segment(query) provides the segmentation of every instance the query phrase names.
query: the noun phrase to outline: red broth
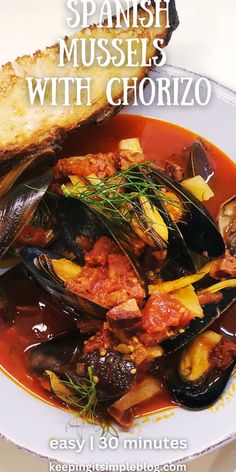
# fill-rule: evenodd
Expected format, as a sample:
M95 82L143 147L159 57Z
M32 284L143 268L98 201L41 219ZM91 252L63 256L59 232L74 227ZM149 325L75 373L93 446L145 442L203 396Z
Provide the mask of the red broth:
M8 292L11 303L11 308L15 321L10 327L2 322L3 312L0 304L0 366L7 374L24 388L40 398L57 406L63 406L43 388L38 379L27 367L26 357L26 351L32 346L49 339L58 334L75 329L75 321L67 319L61 311L53 305L48 295L33 281L26 278L21 281L9 279L4 282L4 288ZM80 129L67 140L63 149L62 157L101 152L116 151L120 140L133 137L139 138L146 157L147 161L156 161L159 165L164 167L166 160L170 159L186 167L189 156L189 147L197 136L192 132L169 123L139 116L119 115L100 127L93 125ZM206 205L212 215L216 218L220 204L235 193L236 181L236 165L221 151L213 145L206 142L209 158L215 174L210 183L215 195ZM140 407L135 411L138 415L174 406L170 396L164 389L163 393ZM220 324L226 325L232 336L236 336L236 307L234 306L222 317Z

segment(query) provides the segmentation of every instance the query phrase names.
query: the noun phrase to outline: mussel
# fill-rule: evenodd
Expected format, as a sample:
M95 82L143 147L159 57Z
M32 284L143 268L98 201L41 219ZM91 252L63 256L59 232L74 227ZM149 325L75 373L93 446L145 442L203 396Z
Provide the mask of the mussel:
M204 408L214 403L224 390L235 367L236 361L236 345L216 332L212 331L206 331L201 334L181 352L177 356L174 361L170 361L170 364L165 371L165 379L168 387L176 402L190 409L199 409Z
M3 198L4 195L9 192L14 185L18 184L33 178L44 169L50 167L54 165L56 161L56 157L54 151L50 148L46 148L39 153L35 153L29 156L23 156L19 163L3 176L0 179L0 198Z
M58 277L59 266L55 271L56 260L58 266L62 260L70 272L70 279L77 275L76 270L80 271L82 264L77 265L63 258L60 254L47 250L41 250L37 248L28 248L24 247L21 252L22 259L25 265L43 287L54 296L60 303L67 304L79 317L81 314L93 317L103 318L109 307L104 304L97 303L84 295L77 294L66 289L64 284L63 277ZM144 284L141 267L132 254L128 252L112 225L109 225L107 219L90 208L86 205L77 200L65 200L60 203L57 214L60 226L67 240L72 248L78 248L77 253L82 263L84 262L82 246L81 248L78 241L81 236L89 238L94 242L102 236L106 236L117 244L121 253L126 256L135 275L133 283L138 283L143 300L145 296Z
M180 198L184 205L185 209L185 217L184 221L179 221L177 224L180 231L184 238L187 247L199 254L213 259L222 256L225 251L224 241L207 209L202 205L200 201L193 196L190 192L185 189L179 184L168 177L156 165L152 165L150 168L149 178L153 179L157 184L161 184L170 189Z
M36 374L42 375L49 370L64 380L70 379L74 384L80 383L87 378L88 370L90 368L96 384L96 388L97 400L100 402L113 401L127 392L131 387L136 379L135 370L135 364L131 359L127 359L117 352L109 350L103 353L98 351L87 353L83 352L84 339L80 335L78 331L60 335L51 340L37 346L28 351L28 362L29 366Z
M46 170L36 175L38 176L29 180L14 187L0 202L0 258L4 255L26 225L30 222L39 203L45 194L52 179L52 170Z
M225 242L226 248L229 252L231 256L236 256L236 195L235 195L221 205L218 217L218 226L221 234Z
M29 350L27 353L28 364L33 371L38 374L43 374L46 370L50 370L59 375L69 375L74 369L75 371L76 360L82 353L83 341L78 331L75 331L56 336L53 340L47 341Z
M62 281L60 281L55 277L51 262L52 259L56 259L60 260L61 256L45 249L41 250L37 248L29 248L25 247L20 252L24 264L30 272L45 290L50 293L56 303L60 306L67 312L77 318L83 315L87 315L91 317L99 318L103 319L107 311L107 308L94 302L91 300L77 295L65 289Z
M214 172L211 166L204 146L201 140L197 138L191 146L190 150L190 154L191 172L193 176L195 176L199 175L204 179L207 184L213 176Z
M67 243L69 248L76 254L78 262L83 265L84 261L84 252L78 241L80 236L84 236L87 238L94 240L103 235L109 237L116 242L122 252L124 252L129 260L136 274L142 281L146 282L143 270L138 260L134 255L127 241L127 234L123 233L123 228L116 225L117 224L100 212L99 212L87 205L76 199L65 198L62 199L57 208L56 217L59 228Z
M236 288L229 288L222 290L223 296L219 302L215 303L210 303L203 306L204 318L194 318L186 327L182 333L179 333L175 336L168 338L161 343L161 345L164 350L164 354L168 355L180 349L209 327L213 322L217 319L235 302L236 298ZM208 286L212 285L212 279L204 278L197 286L198 289L204 289L206 290Z
M126 192L130 192L137 196L134 200L129 202L128 213L127 219L135 233L149 246L155 251L165 254L165 261L162 265L164 268L162 275L168 272L168 276L175 277L176 272L194 273L196 269L189 251L182 235L175 221L176 214L182 214L183 206L180 200L173 194L174 200L164 195L163 187L155 182L152 177L149 166L141 166L140 169L136 169L134 173L129 178L129 184L126 188ZM167 202L173 202L172 208L174 217L172 219L165 204ZM147 185L146 193L139 195L140 190ZM130 230L127 238L129 238Z

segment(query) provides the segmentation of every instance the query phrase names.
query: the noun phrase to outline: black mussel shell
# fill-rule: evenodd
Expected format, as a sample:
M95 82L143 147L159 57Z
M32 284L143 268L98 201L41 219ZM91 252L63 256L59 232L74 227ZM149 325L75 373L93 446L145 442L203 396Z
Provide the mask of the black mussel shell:
M75 369L77 358L81 355L83 344L81 337L78 331L74 331L72 332L57 336L53 339L40 344L37 346L30 349L27 353L27 360L30 368L37 374L43 374L47 369L58 375L63 375L68 374Z
M108 236L108 232L104 226L100 222L93 212L86 206L74 199L63 198L58 205L56 212L56 217L59 229L63 235L66 243L67 243L69 248L75 253L80 264L84 264L84 255L82 249L76 241L77 237L82 235L90 239L95 240L100 236L104 235Z
M186 222L182 222L178 223L178 226L188 247L194 251L202 255L206 255L212 259L220 257L225 254L225 247L223 239L218 230L211 216L207 210L198 199L197 199L189 192L181 187L181 185L169 178L161 169L154 165L150 166L150 176L156 181L165 185L178 195L183 202L185 206L188 217Z
M48 370L65 379L70 378L73 382L78 383L87 377L88 368L91 367L93 376L97 376L99 380L96 385L97 397L99 402L113 401L127 392L131 387L136 379L136 375L130 372L136 367L133 361L122 358L121 353L109 351L103 356L97 351L84 355L82 351L83 349L84 340L77 330L72 332L60 335L49 341L42 343L28 351L27 361L29 366L37 375L41 375ZM76 372L76 367L78 363L84 366L84 372L83 376L79 376Z
M44 289L51 294L56 303L63 308L63 310L76 318L80 318L81 315L87 315L91 317L104 319L108 309L90 300L79 296L68 291L64 288L63 283L51 275L49 270L42 270L42 265L38 263L38 259L44 255L46 255L48 259L53 258L61 259L61 255L55 254L48 250L41 250L37 248L31 248L25 247L20 252L23 263Z
M139 262L134 255L128 244L125 236L122 232L122 228L120 228L103 214L95 210L77 199L63 198L58 206L56 218L60 229L69 248L75 253L80 264L83 264L84 260L84 256L82 248L76 242L76 238L81 235L85 236L95 241L101 236L107 236L114 240L129 260L139 279L143 281L144 285L146 281L144 273Z
M236 361L233 361L228 369L221 371L217 369L212 370L197 383L184 381L176 368L173 373L173 368L166 372L165 378L166 384L174 399L178 403L190 409L200 409L205 408L215 402L225 389L235 366Z
M99 380L96 387L99 401L103 402L117 399L126 393L131 387L136 379L136 375L131 373L136 367L135 363L130 359L123 358L121 354L117 352L109 351L103 356L100 355L100 352L96 351L87 355L85 359L85 365L92 368L93 375L97 376Z
M152 205L154 205L162 217L169 231L168 242L164 241L151 227L151 222L146 221L146 217L142 218L143 209L140 203L136 202L133 206L133 211L142 228L150 235L155 244L157 252L167 250L167 256L165 260L165 264L163 265L164 271L168 276L168 280L175 278L175 271L187 273L195 273L196 269L189 251L182 235L177 225L172 220L152 184L156 183L153 175L144 168L143 168L135 172L139 174L139 178L147 180L150 182L149 195ZM130 191L136 190L132 186L132 178L130 178Z
M183 351L179 351L174 358L171 354L168 358L165 366L164 375L165 382L175 401L184 406L191 409L200 409L208 406L215 402L225 389L230 378L230 377L235 369L236 361L236 356L225 370L216 367L212 368L197 380L193 381L184 378L179 371L178 367L180 362Z
M178 350L194 339L194 338L208 327L224 312L235 302L236 298L236 288L231 288L222 290L223 296L222 300L217 303L213 303L203 306L204 318L195 318L188 324L183 333L179 333L175 336L169 338L160 343L164 350L164 354L167 355L171 354L173 352Z
M56 161L56 157L54 152L51 148L47 148L39 153L35 153L30 156L25 156L21 159L20 159L19 163L3 176L0 179L0 199L13 187L13 185L21 183L23 180L25 181L37 176L43 169L50 167L54 165Z
M169 272L168 273L168 280L175 279L176 277L176 271L180 273L181 271L185 273L195 273L196 269L188 248L180 231L177 225L171 218L163 204L161 202L157 195L153 193L152 200L153 204L156 206L169 230L168 250L167 255L166 261L163 268L165 273ZM152 181L151 176L147 176ZM149 192L152 192L151 188Z
M198 139L191 145L190 152L190 158L192 175L194 176L199 175L208 183L211 178L213 177L214 173L209 161L206 150L205 149L202 142Z
M45 194L52 179L52 170L47 170L35 177L35 178L18 185L0 201L0 257L4 255L5 253L14 242L17 237L23 229L31 220L38 205Z

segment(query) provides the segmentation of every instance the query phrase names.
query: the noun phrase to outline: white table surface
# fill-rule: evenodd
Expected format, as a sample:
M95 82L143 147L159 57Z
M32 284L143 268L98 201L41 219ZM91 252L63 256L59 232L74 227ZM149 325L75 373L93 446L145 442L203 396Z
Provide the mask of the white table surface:
M181 23L177 31L175 32L168 50L168 62L175 65L208 75L222 82L236 90L236 0L230 0L224 2L220 0L176 0ZM51 44L59 37L66 33L62 6L66 4L65 0L0 0L0 64L14 59L17 55L28 53ZM48 472L48 464L19 450L14 446L0 439L0 472L26 472L30 471L39 472ZM236 472L236 441L212 453L193 462L188 465L188 472Z

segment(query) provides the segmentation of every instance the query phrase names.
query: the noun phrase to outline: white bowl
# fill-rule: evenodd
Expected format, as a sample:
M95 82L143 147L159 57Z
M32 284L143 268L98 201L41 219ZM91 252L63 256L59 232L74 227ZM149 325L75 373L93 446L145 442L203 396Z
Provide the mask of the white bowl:
M47 404L23 390L7 377L4 373L0 373L0 389L1 393L0 414L0 428L2 436L13 442L21 448L52 461L88 464L95 463L126 464L163 464L186 460L207 452L233 439L236 435L236 428L233 420L235 416L236 402L236 380L232 378L227 390L217 404L211 408L198 412L189 411L179 408L174 408L141 418L136 421L134 427L128 432L119 432L119 438L111 440L106 449L99 448L99 441L102 433L88 424L81 424L78 419L73 419L72 415ZM236 93L211 80L213 95L210 104L206 107L171 107L143 106L127 108L124 113L139 114L172 122L189 129L211 141L232 158L235 158L236 102ZM125 439L140 437L144 439L167 439L187 440L188 445L187 449L148 449L140 448L126 451L123 446ZM81 436L86 442L81 454L70 449L65 450L61 449L53 450L48 446L51 439L79 440ZM199 75L171 66L166 66L159 71L153 71L152 76L159 74L166 77L192 77L198 79ZM95 442L94 452L90 450L91 435Z

